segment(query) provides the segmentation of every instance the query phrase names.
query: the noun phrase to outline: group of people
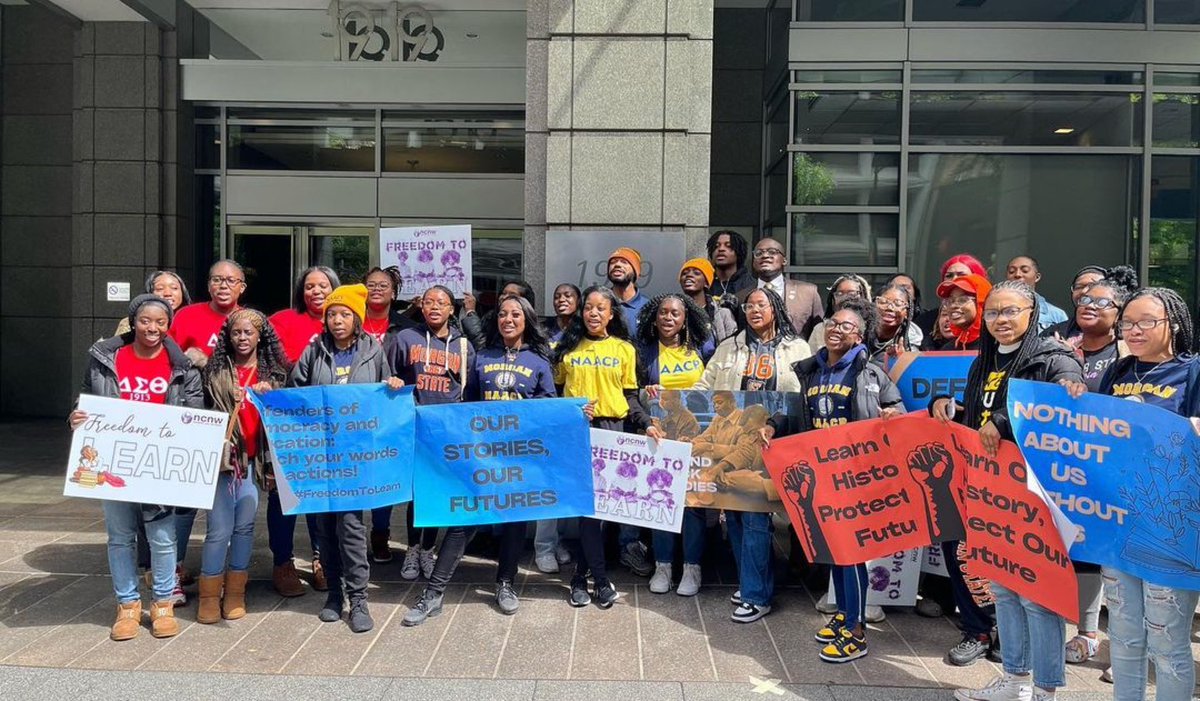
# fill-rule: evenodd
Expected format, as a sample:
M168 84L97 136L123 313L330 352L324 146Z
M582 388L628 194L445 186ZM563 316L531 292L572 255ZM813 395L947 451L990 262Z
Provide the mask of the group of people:
M900 394L884 369L890 358L917 349L977 351L962 401L938 396L928 406L932 417L976 428L988 450L1013 437L1006 409L1007 384L1013 377L1063 384L1075 396L1088 391L1133 398L1191 417L1200 415L1200 366L1188 307L1174 290L1139 287L1132 268L1087 265L1072 279L1070 315L1038 293L1038 261L1021 255L1008 263L1005 280L992 284L983 263L969 255L953 256L942 265L935 306L925 310L914 278L898 272L876 289L852 272L838 277L823 297L813 284L786 278L784 245L767 237L750 246L737 232L719 231L707 241L707 256L682 263L677 291L649 298L637 288L643 263L637 250L618 247L607 261L607 284L584 289L563 283L553 291L553 317L538 319L534 291L522 280L504 286L496 310L481 316L472 297L459 304L450 289L433 284L401 311L402 278L398 269L372 269L361 284L342 284L333 270L314 266L298 277L291 307L269 317L238 304L247 280L239 263L222 259L208 272L209 301L192 303L182 279L168 270L152 274L113 337L94 344L82 392L125 399L216 409L235 417L206 529L198 583L200 624L242 618L257 505L265 492L274 588L284 597L306 592L293 561L295 517L282 514L269 445L247 392L326 384L373 383L412 387L417 404L568 397L586 398L583 414L592 427L665 437L640 400L666 389L796 392L803 398L795 415L772 417L760 433L761 444L786 435L902 413ZM1145 698L1148 659L1155 661L1159 700L1190 699L1195 681L1189 640L1197 593L1162 587L1116 570L1078 563L1081 616L1077 635L1066 640L1064 618L991 581L992 605L980 605L954 542L941 544L949 578L926 577L918 613L935 617L956 610L964 638L947 654L950 664L969 665L985 655L1003 663L1003 675L985 689L956 691L962 701L1050 699L1065 682L1064 663L1082 663L1097 653L1101 596L1108 606L1114 692L1121 701ZM701 559L709 526L723 518L740 582L730 601L732 621L749 624L771 613L775 585L772 514L688 507L682 520L682 571L675 572L675 534L619 526L617 562L649 580L650 592L695 595L702 586ZM172 607L186 602L184 559L196 512L183 509L104 501L109 561L118 607L111 638L135 638L142 624L138 564L151 590L151 633L160 638L178 633ZM391 507L373 510L369 532L361 511L311 515L305 518L312 549L312 588L328 592L319 617L363 633L374 627L366 601L370 563L391 560ZM577 539L565 540L566 524L547 520L534 525L534 566L548 574L574 562L567 599L572 606L611 607L620 595L609 576L602 521L580 517ZM401 621L413 627L442 612L444 592L476 528L417 529L409 507L402 578L426 580L425 591ZM832 617L815 635L820 659L837 664L868 655L867 624L884 616L866 605L868 580L865 564L834 566L831 591L817 606ZM499 526L495 600L500 612L514 614L521 604L513 586L529 523ZM88 418L78 409L69 416L73 428Z

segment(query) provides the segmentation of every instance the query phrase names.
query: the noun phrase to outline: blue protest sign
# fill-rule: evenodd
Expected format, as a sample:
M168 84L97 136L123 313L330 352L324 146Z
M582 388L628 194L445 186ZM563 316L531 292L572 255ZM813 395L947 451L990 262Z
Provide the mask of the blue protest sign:
M298 514L363 510L409 501L412 497L412 456L414 439L415 407L411 387L394 392L382 384L355 384L351 385L328 385L272 391L264 394L248 393L248 398L259 410L275 461L275 470L281 505L285 514Z
M1200 589L1200 443L1188 419L1156 407L1088 392L1076 401L1057 385L1012 379L1008 391L1009 417L1017 442L1034 473L1068 518L1083 529L1069 554L1073 560L1106 565L1160 585L1193 590Z
M933 397L950 395L961 403L970 366L978 353L971 351L945 351L941 352L909 352L901 354L890 367L889 375L896 384L901 394L906 411L926 410Z
M583 399L536 399L422 406L417 421L417 464L414 482L415 525L419 527L463 526L594 515L594 503L589 426L582 412Z

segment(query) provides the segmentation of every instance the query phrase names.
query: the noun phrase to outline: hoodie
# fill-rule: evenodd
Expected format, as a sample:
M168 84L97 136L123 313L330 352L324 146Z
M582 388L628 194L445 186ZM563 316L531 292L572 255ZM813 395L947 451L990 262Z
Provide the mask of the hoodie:
M475 348L452 323L447 325L448 335L441 339L424 324L388 334L385 343L385 354L393 374L414 388L414 399L418 405L452 403L465 400L465 380L471 374L475 361Z
M855 360L866 352L864 344L858 344L845 353L836 363L829 364L829 353L827 348L820 349L815 356L817 371L816 382L808 385L805 391L805 400L815 428L824 428L849 423L853 417L851 407L851 395L854 389L855 379L851 372L851 368Z
M523 344L513 359L509 361L506 349L501 347L490 347L480 350L475 361L473 371L473 381L468 382L468 395L471 400L506 400L551 397L556 397L552 369L548 360Z

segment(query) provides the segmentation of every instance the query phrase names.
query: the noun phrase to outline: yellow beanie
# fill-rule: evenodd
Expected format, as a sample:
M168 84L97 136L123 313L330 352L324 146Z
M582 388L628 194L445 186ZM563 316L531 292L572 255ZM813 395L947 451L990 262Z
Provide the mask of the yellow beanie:
M365 317L368 292L364 284L340 285L325 297L322 308L322 314L326 313L331 306L342 305L348 308L362 321Z
M715 270L710 261L704 258L694 258L687 261L681 266L680 273L689 268L695 268L701 271L704 276L707 285L711 286L715 276Z

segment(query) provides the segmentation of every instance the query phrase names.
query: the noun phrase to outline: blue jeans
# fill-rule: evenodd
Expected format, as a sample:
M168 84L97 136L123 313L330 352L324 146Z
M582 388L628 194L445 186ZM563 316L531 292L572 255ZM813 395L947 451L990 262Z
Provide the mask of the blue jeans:
M866 563L844 566L832 566L832 579L839 612L844 614L846 618L844 626L851 631L865 620L865 614L868 580Z
M294 555L293 536L297 517L293 515L283 515L281 507L278 491L273 489L268 493L267 521L269 546L273 556L273 565L278 566L286 564L292 560ZM319 553L319 547L317 514L307 514L306 520L310 542L314 556Z
M706 525L705 510L698 508L684 508L682 523L683 557L684 564L699 564L702 557L705 545ZM672 563L674 556L676 534L667 531L655 530L651 532L655 562Z
M104 500L102 503L107 534L107 554L114 592L119 604L139 601L136 537L139 523L144 518L141 504ZM158 601L169 599L175 587L176 547L174 513L169 509L155 519L144 523L146 534L151 556L151 570L153 574L153 600Z
M535 558L555 556L557 547L570 522L570 519L549 519L536 522L534 545Z
M1104 580L1104 594L1108 608L1108 629L1115 701L1141 701L1145 699L1149 658L1154 660L1156 671L1156 700L1161 701L1185 701L1193 698L1195 671L1190 644L1193 615L1197 604L1198 592L1155 585L1129 574L1104 566L1102 573Z
M991 580L990 587L996 601L995 608L1004 671L1010 674L1023 675L1033 672L1033 685L1046 689L1054 689L1065 686L1065 621L1062 617Z
M192 508L175 507L174 512L176 551L176 563L182 563L186 556L197 510Z
M773 524L769 513L726 511L726 525L738 568L741 599L747 603L759 606L770 605L773 598L774 580Z
M207 530L202 553L201 574L209 577L222 575L226 568L226 559L228 555L228 569L241 572L248 568L253 544L255 515L258 505L258 491L252 479L236 480L232 472L221 472L218 478L213 506L208 515Z

